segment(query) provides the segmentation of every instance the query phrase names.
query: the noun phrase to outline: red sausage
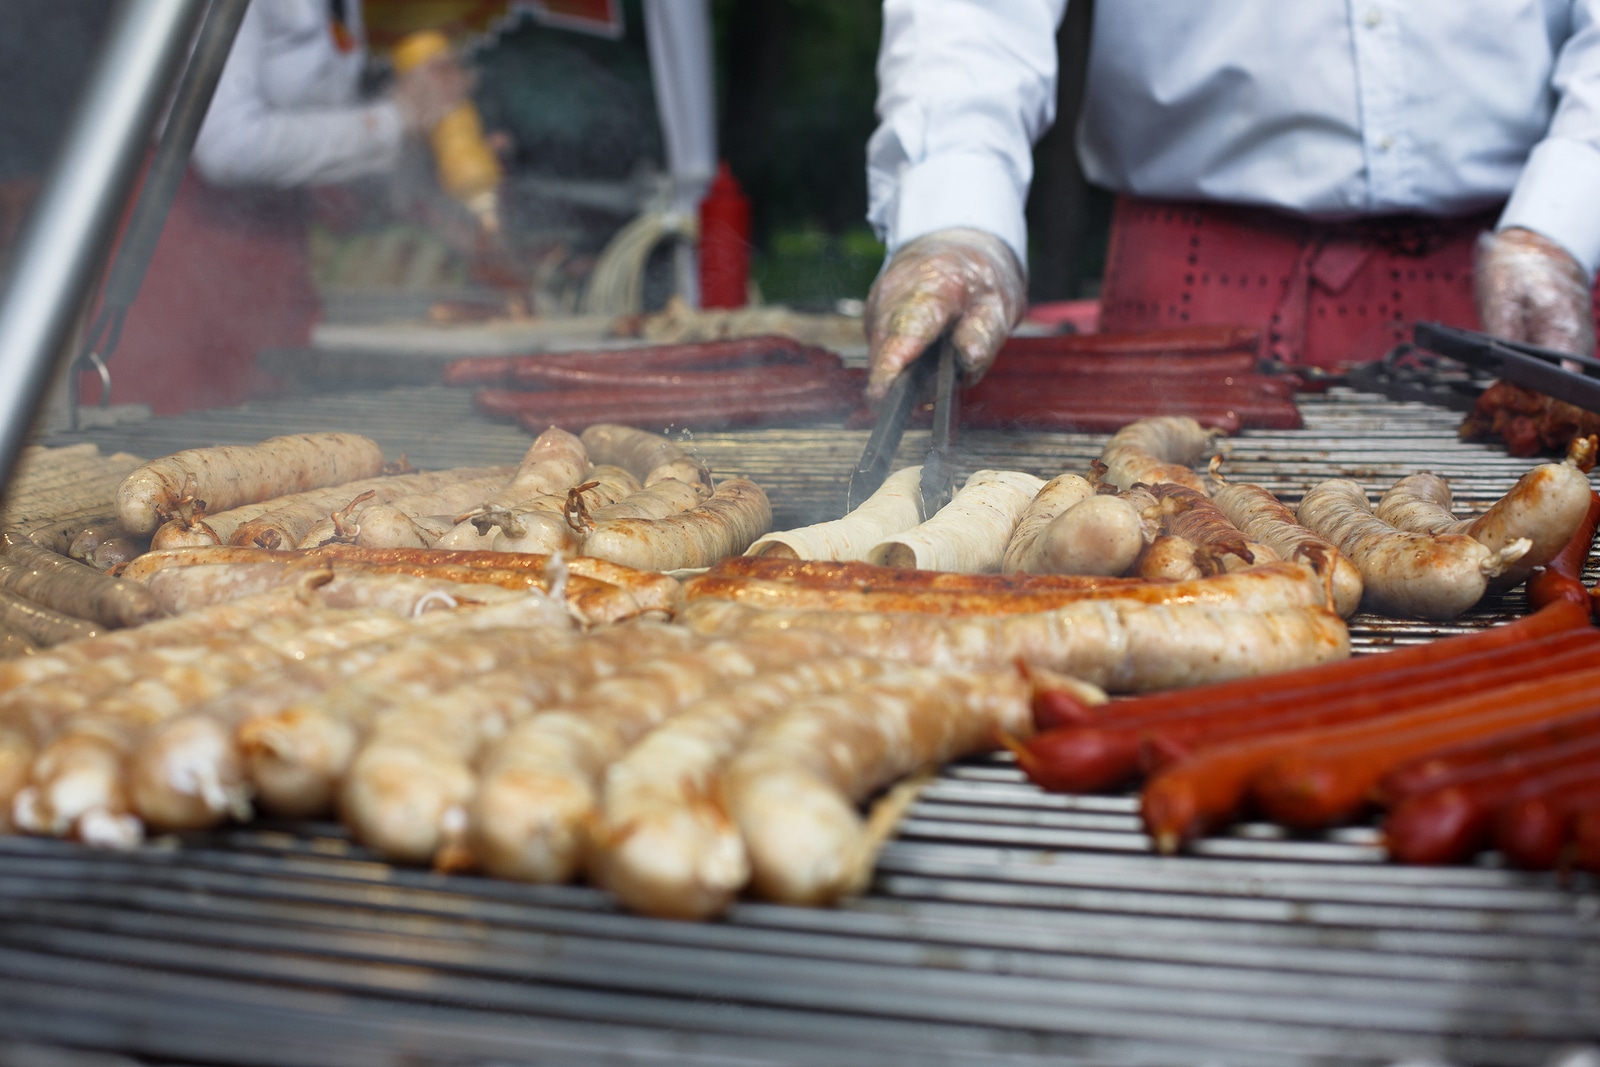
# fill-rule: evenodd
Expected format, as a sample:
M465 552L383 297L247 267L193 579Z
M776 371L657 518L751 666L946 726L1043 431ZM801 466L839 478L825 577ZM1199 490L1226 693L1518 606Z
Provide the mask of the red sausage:
M1072 356L1100 357L1107 362L1129 355L1164 355L1177 361L1208 353L1246 352L1253 354L1260 350L1261 331L1247 326L1188 326L1121 334L1064 334L1038 337L1012 338L1006 342L1001 354L1035 352Z
M1420 759L1396 768L1380 781L1375 799L1380 804L1393 807L1411 796L1455 783L1460 776L1482 773L1481 768L1515 765L1530 754L1558 745L1600 735L1600 710L1550 724L1543 724L1428 754Z
M1541 608L1558 599L1565 599L1584 606L1589 605L1589 594L1581 582L1583 568L1588 558L1600 519L1600 493L1592 492L1589 510L1583 522L1567 545L1542 568L1537 568L1526 585L1529 604L1535 608Z
M1286 825L1310 828L1330 825L1356 815L1369 800L1377 781L1390 769L1433 749L1540 722L1548 722L1594 708L1594 687L1600 684L1600 665L1448 701L1422 709L1336 729L1321 737L1283 748L1252 778L1251 793L1269 817Z
M1579 771L1556 773L1524 784L1500 814L1495 832L1495 846L1517 867L1533 870L1546 870L1556 867L1568 838L1574 812L1600 804L1600 782L1596 782L1593 771Z
M1575 816L1572 836L1573 842L1576 847L1578 863L1585 869L1591 872L1600 873L1600 796L1584 805L1584 809Z
M1058 759L1076 761L1053 769L1056 778L1072 781L1076 791L1093 792L1121 786L1143 769L1154 772L1193 753L1197 748L1275 732L1342 723L1387 714L1411 700L1428 701L1471 693L1488 686L1546 676L1552 668L1550 657L1570 656L1560 663L1583 663L1600 650L1600 636L1586 630L1457 662L1430 665L1382 676L1358 689L1328 687L1326 697L1308 701L1298 690L1290 690L1290 697L1211 706L1202 701L1193 709L1177 709L1155 717L1134 712L1112 718L1117 708L1138 706L1140 700L1118 701L1087 711L1094 722L1077 730L1081 736L1072 744L1057 747Z
M1146 786L1141 803L1147 830L1165 852L1235 815L1262 770L1271 766L1275 773L1265 791L1286 823L1320 825L1332 810L1353 794L1356 800L1339 811L1359 806L1376 779L1398 762L1437 747L1581 710L1591 698L1588 689L1600 680L1600 668L1445 701L1413 711L1347 724L1244 739L1210 748L1157 774ZM1315 753L1333 760L1333 766L1309 765Z
M1478 851L1487 841L1496 815L1526 783L1549 773L1573 767L1585 767L1591 776L1600 770L1600 736L1592 736L1566 744L1550 746L1542 751L1525 752L1518 761L1497 761L1454 776L1436 788L1406 798L1391 813L1383 828L1391 854L1401 862L1419 864L1455 863Z
M509 382L517 369L532 365L557 366L582 369L586 367L629 368L648 371L662 371L804 362L839 365L838 357L821 349L807 347L789 338L776 335L711 342L517 356L475 357L454 361L444 370L443 383L449 385L499 384Z

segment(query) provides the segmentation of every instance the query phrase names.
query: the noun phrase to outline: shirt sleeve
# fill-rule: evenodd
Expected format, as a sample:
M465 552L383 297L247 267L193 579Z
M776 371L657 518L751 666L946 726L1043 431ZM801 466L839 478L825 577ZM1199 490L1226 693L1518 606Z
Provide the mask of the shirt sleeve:
M1560 244L1576 258L1592 279L1600 262L1600 175L1600 0L1573 0L1570 34L1562 45L1552 77L1552 88L1560 100L1545 138L1534 146L1498 224L1498 228L1518 227L1532 230Z
M284 188L347 180L394 169L400 156L404 132L398 109L390 102L299 108L274 107L268 98L262 75L270 50L333 48L325 27L276 27L269 24L274 8L255 3L243 21L196 142L192 161L201 175L216 185L264 185Z
M867 147L869 220L891 251L912 239L940 229L968 226L995 234L1011 247L1022 264L1028 262L1024 207L1032 173L1032 146L1054 120L1057 74L1055 34L1068 0L1008 0L1003 5L975 0L886 0L878 66L878 126Z

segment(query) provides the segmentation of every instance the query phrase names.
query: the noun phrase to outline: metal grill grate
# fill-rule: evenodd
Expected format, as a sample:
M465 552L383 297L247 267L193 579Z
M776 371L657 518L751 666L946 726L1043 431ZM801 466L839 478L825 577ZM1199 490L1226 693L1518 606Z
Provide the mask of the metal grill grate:
M1387 865L1370 826L1299 839L1267 825L1245 825L1177 859L1151 856L1132 798L1041 795L1001 756L950 767L922 796L882 857L871 893L833 911L744 904L721 924L673 924L624 915L585 887L532 887L393 868L369 859L333 826L247 827L118 856L32 839L0 838L0 1029L33 1040L126 1050L145 1057L234 1064L595 1062L782 1063L1373 1064L1409 1057L1478 1064L1542 1064L1560 1047L1600 1035L1600 888L1481 865L1427 870ZM1229 476L1263 483L1291 500L1323 477L1352 475L1373 491L1421 468L1446 475L1467 507L1502 493L1528 464L1454 439L1456 414L1341 392L1305 403L1306 431L1247 434L1230 444ZM245 441L294 428L363 430L424 467L517 458L528 437L476 418L462 393L425 388L325 398L150 422L76 437L151 455L207 441ZM782 523L835 515L864 434L810 429L696 436L714 470L751 475L771 491ZM1086 467L1102 437L973 433L961 443L967 467L1006 466L1047 474ZM1446 626L1357 618L1354 639L1366 649L1474 628L1523 606L1517 594ZM901 457L911 463L926 445L911 434Z

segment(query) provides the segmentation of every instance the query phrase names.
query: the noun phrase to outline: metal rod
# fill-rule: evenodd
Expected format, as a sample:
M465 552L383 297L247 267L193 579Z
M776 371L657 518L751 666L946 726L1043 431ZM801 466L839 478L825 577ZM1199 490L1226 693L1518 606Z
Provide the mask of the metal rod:
M111 240L150 135L205 8L204 0L122 0L115 12L103 46L38 201L20 239L4 292L0 294L0 470L8 479L34 411L51 376L52 360L61 349L93 282L95 270Z
M249 0L210 0L140 191L111 266L104 290L103 310L86 340L79 358L94 354L103 362L111 360L121 331L122 321L137 296L183 178L197 138L240 25L249 6ZM102 404L110 398L102 394Z

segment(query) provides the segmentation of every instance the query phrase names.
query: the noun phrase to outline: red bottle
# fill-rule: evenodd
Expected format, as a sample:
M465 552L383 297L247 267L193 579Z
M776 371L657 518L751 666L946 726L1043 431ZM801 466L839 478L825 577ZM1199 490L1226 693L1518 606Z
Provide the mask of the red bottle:
M751 218L750 204L726 163L722 161L700 207L700 258L699 269L701 307L706 308L736 308L745 306L749 273Z

